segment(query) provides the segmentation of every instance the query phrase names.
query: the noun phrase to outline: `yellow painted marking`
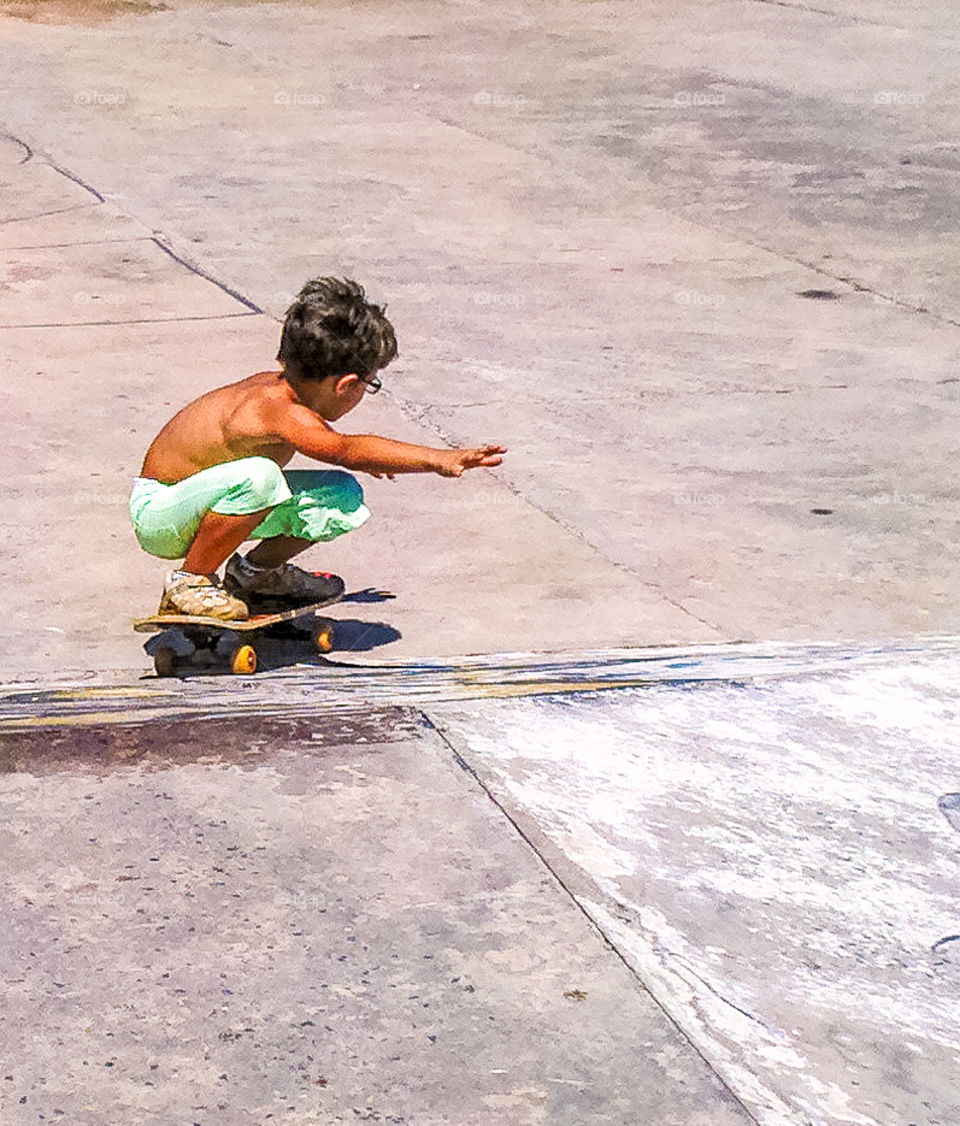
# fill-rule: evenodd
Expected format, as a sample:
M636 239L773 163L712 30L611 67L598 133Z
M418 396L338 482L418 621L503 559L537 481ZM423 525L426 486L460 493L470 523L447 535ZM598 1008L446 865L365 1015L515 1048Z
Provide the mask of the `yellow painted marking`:
M90 700L116 698L138 699L172 695L168 692L134 687L92 687L90 688L74 688L57 690L51 694L51 698L59 700Z

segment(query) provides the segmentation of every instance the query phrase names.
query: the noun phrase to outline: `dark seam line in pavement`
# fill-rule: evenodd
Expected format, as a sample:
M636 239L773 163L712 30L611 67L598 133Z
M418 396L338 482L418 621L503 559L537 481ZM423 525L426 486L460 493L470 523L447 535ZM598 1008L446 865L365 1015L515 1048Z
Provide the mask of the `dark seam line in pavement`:
M847 22L854 22L867 23L879 26L891 26L878 21L859 16L827 10L800 3L792 3L787 0L750 0L753 2L821 15Z
M185 322L210 321L248 317L258 315L254 312L245 312L203 316L198 316L98 321L38 323L34 324L0 324L0 330L27 329L67 328L77 328L147 324L169 324Z
M630 566L613 559L588 539L580 529L570 524L546 508L536 503L507 481L490 471L492 476L519 500L533 508L575 537L608 564L638 580L641 584L653 590L672 606L688 616L720 634L722 630L720 626L696 614L665 593L659 585L651 581ZM414 413L411 405L402 400L393 392L385 392L395 401L404 415L416 423L430 427L449 447L457 447L457 443L431 420L425 420L421 414Z
M733 243L766 253L781 261L792 262L820 275L849 286L855 291L869 293L907 311L921 313L953 327L960 327L960 322L942 314L936 313L924 307L909 304L849 278L835 274L785 251L775 249L729 229L721 224L714 224L691 216L682 210L659 206L652 209L719 236ZM490 138L485 133L469 128L458 122L447 119L439 115L426 114L433 120L486 142L500 144L516 152L553 164L554 160L548 154L497 138ZM633 181L624 181L631 187L642 194L643 185ZM774 2L774 0L753 0L753 2ZM879 24L884 27L891 25Z
M214 277L192 262L180 256L156 236L151 239L166 255L191 272L212 284L242 304L254 313L263 314L264 310L225 283Z
M4 248L4 252L11 251L22 251L61 248L68 248L76 246L111 244L115 243L145 241L152 241L151 236L122 237L114 238L102 238L55 244L39 244L8 247Z
M183 267L212 284L256 314L262 314L263 310L241 294L205 271L194 263L180 256L154 235L148 237L166 254ZM107 203L106 198L77 175L59 165L48 156L44 158L50 167L94 196L99 203ZM27 149L29 159L34 155L30 147L13 135L2 134ZM57 214L76 209L72 207L59 212L50 212L45 214ZM137 321L131 322L102 322L105 323L144 323ZM20 326L21 327L55 327L55 326L37 326ZM186 319L216 319L214 318L182 318ZM42 215L27 218L41 218L46 216ZM5 222L23 221L14 219Z
M946 315L932 311L926 307L908 303L863 283L858 282L847 276L837 274L817 264L809 262L784 250L779 250L747 237L730 232L722 226L709 225L698 219L691 219L680 212L676 212L669 209L660 209L670 214L743 246L768 254L782 262L789 262L850 288L855 292L867 293L903 310L931 317L935 320L953 327L960 327L960 322Z
M25 150L26 154L18 164L24 164L30 161L34 155L32 148L25 142L16 136L5 131L1 131L0 137L7 139L20 146Z
M777 249L738 232L731 231L721 223L710 223L699 217L692 217L682 210L658 206L654 209L709 232L733 243L766 253L780 261L794 263L818 275L847 286L855 292L868 293L904 310L932 317L936 321L960 328L960 322L942 314L934 312L925 307L902 301L868 285L858 282L847 276L835 273L785 250ZM631 184L636 188L642 189L642 185ZM519 149L524 152L530 155L527 149Z
M64 208L55 209L32 215L22 216L0 220L0 225L4 225L41 219L52 216L90 208L98 205L95 203L74 204Z
M51 168L66 178L79 186L91 194L101 203L106 203L106 198L95 189L78 176L54 162L51 158L45 157L46 161Z
M574 892L505 806L484 782L471 764L467 762L443 729L439 727L425 712L420 712L423 723L438 736L453 756L455 763L469 775L480 789L497 808L546 869L607 948L611 951L632 977L657 1006L669 1023L696 1054L738 1107L742 1109L750 1121L760 1126L759 1122L715 1067L677 1022L636 970L630 965L617 947L607 936L602 928L580 901Z
M834 273L818 265L781 251L776 251L759 243L748 242L747 245L764 251L782 259L804 267L819 275L847 286L856 292L867 293L903 310L928 316L939 322L955 327L960 327L960 322L944 314L935 312L924 306L909 303L888 295L877 289L846 276Z
M916 35L934 39L934 33L924 27L906 27L902 24L890 24L886 19L872 19L868 16L854 16L850 11L832 11L827 8L815 8L805 3L791 3L787 0L749 0L753 3L764 3L774 8L791 8L796 11L807 11L816 16L828 16L833 19L842 20L844 24L863 24L868 27L880 27L891 32L903 32L909 35ZM945 38L946 43L952 42L952 35ZM944 42L940 37L936 36L938 42Z
M509 490L520 499L533 507L579 540L609 564L634 578L643 585L653 590L662 598L679 611L713 630L719 635L723 632L720 626L702 617L685 607L681 602L667 594L659 584L648 579L632 567L611 558L600 548L589 540L581 530L549 510L535 503L508 484L504 482Z

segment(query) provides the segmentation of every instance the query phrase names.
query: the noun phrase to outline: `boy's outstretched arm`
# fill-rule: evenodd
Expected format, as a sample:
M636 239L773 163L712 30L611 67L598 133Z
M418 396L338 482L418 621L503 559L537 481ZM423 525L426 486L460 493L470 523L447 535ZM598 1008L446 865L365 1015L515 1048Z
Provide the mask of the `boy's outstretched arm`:
M295 404L272 421L271 428L279 438L290 443L301 453L314 459L376 476L391 476L398 473L433 472L449 477L459 477L467 469L500 465L507 447L499 445L488 445L471 449L445 449L422 446L373 435L344 435L335 431L313 411Z

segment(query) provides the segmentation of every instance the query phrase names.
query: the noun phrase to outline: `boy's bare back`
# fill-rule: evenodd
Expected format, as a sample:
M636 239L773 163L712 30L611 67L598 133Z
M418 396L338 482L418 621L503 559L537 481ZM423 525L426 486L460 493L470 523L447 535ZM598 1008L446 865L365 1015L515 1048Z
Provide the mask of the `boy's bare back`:
M267 420L297 402L295 394L280 371L258 373L242 380L210 391L187 405L164 426L147 451L140 476L172 484L211 466L251 456L267 456L284 467L296 451L296 447L272 432ZM324 425L323 420L316 416L317 422Z

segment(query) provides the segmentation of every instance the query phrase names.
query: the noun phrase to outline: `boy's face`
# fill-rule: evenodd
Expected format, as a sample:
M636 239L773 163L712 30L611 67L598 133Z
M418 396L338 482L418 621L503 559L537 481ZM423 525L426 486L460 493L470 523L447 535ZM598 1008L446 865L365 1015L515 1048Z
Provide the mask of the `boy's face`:
M334 421L344 416L358 405L364 397L366 386L364 381L354 373L337 377L331 377L320 380L306 380L298 381L295 390L300 401L327 421Z

